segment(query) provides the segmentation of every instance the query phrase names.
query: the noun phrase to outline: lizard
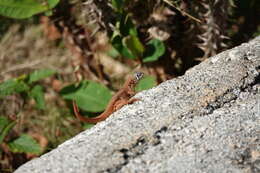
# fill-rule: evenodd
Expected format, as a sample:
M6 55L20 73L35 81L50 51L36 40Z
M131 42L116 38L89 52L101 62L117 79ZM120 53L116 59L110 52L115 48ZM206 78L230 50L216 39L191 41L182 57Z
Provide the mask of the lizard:
M77 105L75 101L73 101L73 108L75 116L80 120L84 122L90 123L94 123L93 124L104 120L109 117L112 113L116 111L122 107L127 104L131 104L135 102L141 100L137 98L132 98L136 93L134 90L134 88L143 76L144 74L141 72L136 72L133 76L129 77L125 82L122 88L112 97L103 113L96 117L90 118L82 116L79 112L78 106Z

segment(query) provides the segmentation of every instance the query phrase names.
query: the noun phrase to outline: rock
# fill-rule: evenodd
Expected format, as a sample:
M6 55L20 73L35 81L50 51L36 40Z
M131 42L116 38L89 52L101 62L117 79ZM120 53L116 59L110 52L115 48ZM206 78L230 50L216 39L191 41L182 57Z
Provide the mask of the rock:
M97 172L175 172L260 172L260 44L260 36L247 43L223 52L207 60L187 71L185 75L165 82L149 90L141 92L135 96L142 100L124 107L116 112L105 121L99 123L92 128L83 132L62 144L52 151L23 165L14 172L19 173L25 173L64 172L68 173Z

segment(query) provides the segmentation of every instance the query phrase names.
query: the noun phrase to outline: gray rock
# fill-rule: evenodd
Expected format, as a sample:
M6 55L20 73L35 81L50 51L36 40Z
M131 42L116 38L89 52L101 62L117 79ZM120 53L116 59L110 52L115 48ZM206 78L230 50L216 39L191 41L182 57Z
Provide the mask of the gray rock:
M260 36L250 42L221 53L207 60L187 71L185 75L165 82L149 90L141 92L135 96L142 100L124 107L112 115L105 121L99 123L89 130L83 132L62 144L56 149L23 165L14 172L19 173L46 173L53 172L57 173L108 172L153 172L174 172L178 173L187 172L260 172L260 44Z

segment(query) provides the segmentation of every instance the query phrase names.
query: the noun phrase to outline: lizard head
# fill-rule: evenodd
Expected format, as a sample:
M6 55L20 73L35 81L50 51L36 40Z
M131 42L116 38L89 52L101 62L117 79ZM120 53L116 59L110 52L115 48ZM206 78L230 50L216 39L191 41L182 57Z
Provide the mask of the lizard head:
M140 72L136 72L134 75L135 80L136 84L141 78L142 80L142 78L144 74L145 73Z
M145 73L139 72L135 72L134 75L125 82L124 87L127 88L129 87L133 89L140 80L141 78L142 80L142 78L144 74Z

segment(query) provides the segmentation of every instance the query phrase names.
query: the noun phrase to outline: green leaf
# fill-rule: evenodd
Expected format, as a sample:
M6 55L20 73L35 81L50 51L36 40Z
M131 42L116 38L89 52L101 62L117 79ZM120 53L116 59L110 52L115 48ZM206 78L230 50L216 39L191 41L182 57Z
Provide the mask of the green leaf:
M40 154L41 152L41 148L39 144L38 144L36 140L34 140L31 136L24 134L23 133L20 137L9 143L8 144L9 147L12 152L17 152L21 153L23 152L27 153Z
M83 128L86 129L84 130L89 129L94 126L94 124L86 123L84 123Z
M112 96L111 92L109 89L102 85L93 81L85 80L80 83L78 87L74 85L70 85L62 89L60 93L64 99L72 100L76 100L76 102L80 108L86 111L91 112L100 112L104 110Z
M50 16L54 15L53 14L53 11L52 10L48 10L44 12L44 15L49 17Z
M139 92L140 91L149 89L155 86L156 86L157 82L156 84L156 78L152 76L145 76L144 78L140 80L135 88L135 90Z
M127 47L123 46L122 47L121 52L122 56L126 57L130 59L136 59L137 57L133 55L129 49Z
M114 10L121 13L123 9L124 4L124 0L112 0L111 4L112 2L112 5L113 9L114 7Z
M3 129L9 124L9 120L5 117L4 116L0 116L0 133L2 133Z
M107 55L113 58L118 58L116 57L120 56L120 54L115 48L111 46L111 47L106 53Z
M150 62L158 60L165 52L165 47L163 42L157 39L153 39L149 41L147 45L147 48L144 54L143 62Z
M137 57L133 55L128 48L123 45L121 36L118 35L114 37L112 41L112 44L115 49L123 56L131 59L135 59Z
M34 15L48 10L55 7L58 4L59 0L0 0L0 15L2 15L8 17L19 19L28 18Z
M130 36L128 36L124 38L123 39L123 45L133 54L135 58L140 57L141 57L144 51L144 47L142 43L140 41L138 37L129 35Z
M56 73L56 71L51 69L40 69L42 70L37 70L28 75L28 83L30 84L32 83L40 80L50 76Z
M111 41L112 44L115 49L120 53L121 53L122 47L123 46L122 43L122 39L120 35L114 35Z
M15 126L16 122L14 121L10 122L6 117L0 117L0 144L2 143L5 137L14 126Z
M136 36L137 38L138 34L137 30L131 19L127 13L123 13L125 14L122 14L121 19L119 25L119 30L121 35L125 37L126 36L130 35L132 36Z
M47 0L49 8L48 9L54 8L59 2L61 0Z
M35 85L37 86L34 86L32 90L30 91L29 95L34 99L36 103L36 107L39 109L43 109L41 110L45 109L45 103L44 96L43 87L39 85Z
M29 90L29 87L24 81L16 79L12 79L8 80L0 84L0 98L2 98L8 95L11 95L15 93L19 93L24 92Z

